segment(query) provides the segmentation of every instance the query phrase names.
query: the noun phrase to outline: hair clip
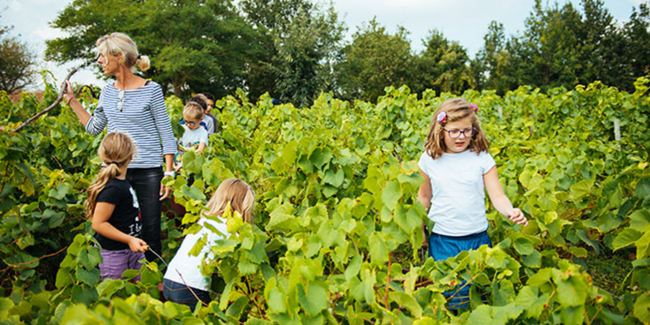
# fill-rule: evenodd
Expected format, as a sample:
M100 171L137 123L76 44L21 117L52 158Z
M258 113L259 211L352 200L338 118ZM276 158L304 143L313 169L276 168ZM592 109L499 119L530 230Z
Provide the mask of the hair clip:
M446 123L447 119L447 115L446 112L440 112L437 117L437 121L441 123Z
M475 104L470 104L470 105L474 110L475 113L478 112L478 108L479 109L477 105Z

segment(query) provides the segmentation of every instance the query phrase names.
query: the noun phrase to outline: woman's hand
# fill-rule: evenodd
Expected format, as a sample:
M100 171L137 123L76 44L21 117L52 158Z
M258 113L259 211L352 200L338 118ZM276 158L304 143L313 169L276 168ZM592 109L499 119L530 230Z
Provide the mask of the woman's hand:
M133 252L143 252L143 253L147 250L148 246L144 241L140 239L135 237L131 237L131 238L128 242L129 247L132 251Z
M513 208L508 214L508 218L513 222L520 225L523 225L524 227L528 225L528 221L521 210L517 208Z
M74 89L71 84L67 79L62 85L62 87L65 87L64 93L63 97L65 101L68 105L69 107L71 99L72 101L74 98L75 100Z
M161 201L168 197L171 193L171 188L166 186L161 183L160 194L159 192L160 198L159 200ZM166 176L162 179L169 177L172 177L170 176Z

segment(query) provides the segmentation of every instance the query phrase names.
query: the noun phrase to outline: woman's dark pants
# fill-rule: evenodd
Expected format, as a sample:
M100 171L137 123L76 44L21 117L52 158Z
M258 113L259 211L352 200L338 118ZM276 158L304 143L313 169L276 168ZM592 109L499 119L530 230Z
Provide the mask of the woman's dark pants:
M140 209L142 226L141 239L145 241L150 247L150 249L161 255L162 244L161 241L161 215L162 205L160 199L160 195L161 181L163 177L163 171L161 166L156 168L128 169L127 174L127 179L136 193ZM148 250L145 254L147 261L156 261L160 264L156 256Z

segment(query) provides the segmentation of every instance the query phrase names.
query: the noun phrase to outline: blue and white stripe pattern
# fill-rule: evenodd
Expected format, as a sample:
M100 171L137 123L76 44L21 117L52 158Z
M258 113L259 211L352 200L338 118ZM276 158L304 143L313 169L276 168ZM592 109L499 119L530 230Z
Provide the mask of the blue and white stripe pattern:
M86 125L86 130L93 135L98 135L108 126L108 132L121 132L130 136L136 147L136 152L133 159L129 164L129 168L148 168L159 167L163 165L163 155L176 153L176 142L174 138L161 87L157 83L150 81L143 87L131 90L119 90L114 87L112 82L105 86L102 90L99 101L94 113Z

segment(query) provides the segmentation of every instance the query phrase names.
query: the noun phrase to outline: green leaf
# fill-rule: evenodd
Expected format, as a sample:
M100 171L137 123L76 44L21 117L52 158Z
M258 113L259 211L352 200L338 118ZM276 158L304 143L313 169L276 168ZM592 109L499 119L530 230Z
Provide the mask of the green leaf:
M233 317L235 319L240 319L242 313L247 306L249 302L248 298L244 296L240 296L235 302L230 305L226 311L226 315Z
M308 287L308 291L305 293L302 284L298 284L298 295L300 303L309 316L315 316L327 307L329 302L327 292L326 285L323 283L315 282L311 282Z
M350 281L350 279L358 274L361 268L362 260L362 256L358 254L353 257L345 271L345 277L347 281Z
M529 278L526 284L529 286L538 288L545 284L550 282L552 274L552 269L550 268L545 268L539 270L533 275Z
M574 200L579 200L590 192L593 186L593 181L588 179L584 179L577 183L576 183L570 187L570 190L573 196Z
M615 251L629 246L634 244L642 235L642 233L634 229L630 228L626 228L620 233L618 235L614 240L612 244Z
M630 228L638 230L640 230L647 226L650 222L650 213L649 211L645 209L641 209L634 212L629 216L630 220Z
M646 231L640 239L635 242L637 249L636 255L637 259L641 259L647 256L649 256L648 249L650 245L650 231Z
M560 314L560 319L563 325L573 325L573 324L577 325L584 324L585 306L581 305L582 306L567 307L563 308Z
M524 265L531 268L537 268L541 267L541 255L538 251L534 250L531 254L525 255L521 257L521 260Z
M636 318L642 322L648 322L650 319L650 293L646 292L637 298L633 308L633 313Z
M7 320L9 315L9 311L14 305L14 304L10 299L2 297L1 299L0 297L0 319L4 319Z
M568 275L568 279L562 279L562 277L555 275L554 278L554 282L557 286L558 301L562 304L566 306L577 306L584 305L586 299L587 291L587 286L581 277L576 276L572 275Z
M335 168L329 168L325 174L324 182L338 188L342 185L345 178L344 177L344 173L342 169L337 169L334 172Z
M122 289L126 286L123 280L119 280L107 279L100 283L97 288L100 297L109 297L109 298L114 295L117 291Z
M276 278L271 278L268 282L264 290L264 294L267 301L269 307L269 311L275 313L283 313L287 310L286 299L286 295L278 289L277 285Z
M639 198L644 198L650 196L650 177L645 177L638 181L635 192L635 196Z
M524 308L525 312L525 317L538 319L546 307L543 305L548 304L549 294L543 294L538 297L539 289L534 287L528 286L524 286L519 292L515 300L516 305Z
M370 253L372 263L378 266L383 266L388 260L388 251L386 247L385 243L380 233L373 232L370 236L367 243L370 243L369 251Z
M331 149L330 151L329 147L325 147L324 149L316 148L312 153L310 157L310 161L312 162L314 166L320 169L332 159Z
M513 245L516 251L521 255L529 255L533 253L535 251L533 241L525 237L519 237L514 241Z
M79 280L80 281L90 286L94 286L99 282L100 278L100 272L98 268L93 268L89 270L87 270L81 267L77 267L76 270L76 275Z
M77 285L72 287L71 298L73 302L82 303L87 305L98 300L99 296L95 287L86 285Z
M397 204L398 199L400 198L402 194L399 182L394 180L387 183L382 193L381 198L383 202L390 210L394 210Z
M58 272L57 270L56 280L55 284L58 289L62 289L67 286L73 283L71 272L71 270L67 268L59 268Z
M389 298L390 300L397 303L399 307L406 307L415 318L421 318L423 312L422 308L418 303L416 299L411 295L407 294L403 292L389 292Z

